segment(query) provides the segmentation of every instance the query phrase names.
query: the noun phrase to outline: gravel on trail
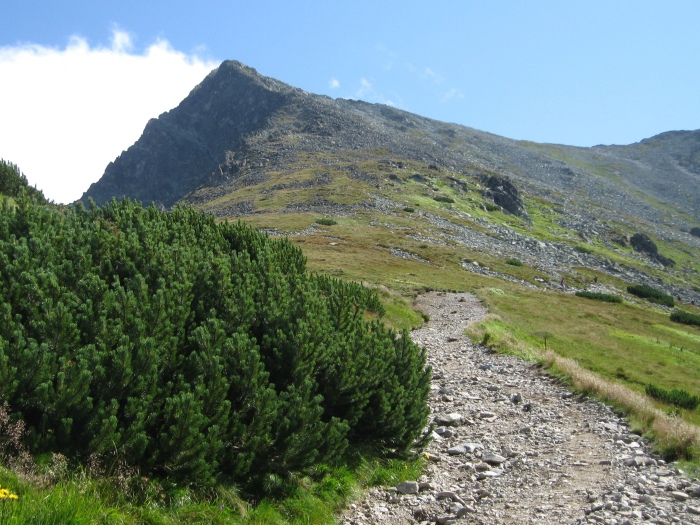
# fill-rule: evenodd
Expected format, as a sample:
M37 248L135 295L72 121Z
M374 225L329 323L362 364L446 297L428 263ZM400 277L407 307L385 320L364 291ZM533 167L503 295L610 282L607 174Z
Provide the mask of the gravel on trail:
M483 319L487 312L475 296L464 293L431 292L417 298L417 306L431 317L427 325L412 332L413 341L427 348L429 364L433 367L430 422L436 425L422 476L393 487L376 487L366 491L364 498L352 504L337 520L344 525L469 524L574 524L599 523L612 525L653 524L700 524L700 482L688 479L682 472L653 454L649 442L630 431L626 423L608 407L593 399L574 394L534 364L475 345L464 334L467 324Z

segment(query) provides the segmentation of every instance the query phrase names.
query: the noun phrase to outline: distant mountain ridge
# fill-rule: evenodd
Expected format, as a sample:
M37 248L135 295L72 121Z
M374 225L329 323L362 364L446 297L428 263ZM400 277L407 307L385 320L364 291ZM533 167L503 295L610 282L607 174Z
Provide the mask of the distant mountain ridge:
M628 282L659 287L680 300L700 304L700 237L694 234L700 225L700 131L672 131L627 146L603 145L587 148L513 140L453 123L440 122L388 106L315 95L260 74L240 62L226 61L209 74L177 107L148 123L140 139L108 166L103 177L84 193L82 202L92 199L99 205L122 196L168 208L180 204L193 206L226 221L242 219L271 233L298 236L320 271L336 271L352 279L385 281L387 265L396 265L396 258L419 263L431 276L445 268L461 276L465 271L536 287L569 291L566 281L583 288L593 272L610 277L621 294ZM318 226L324 224L339 224L333 233ZM402 283L414 270L394 278ZM344 242L354 247L352 252L343 251Z
M627 165L619 171L627 182L650 194L672 203L682 209L686 209L697 219L700 212L700 143L700 130L693 131L669 131L628 146L598 146L592 149L601 152L613 159L627 160Z
M139 140L107 167L104 176L86 191L81 200L94 199L99 205L113 197L125 196L147 203L154 201L168 208L202 186L215 186L239 176L243 170L274 171L287 165L301 152L336 154L382 150L389 156L430 163L460 172L483 170L511 177L526 189L538 193L559 192L564 200L569 196L591 199L605 208L625 202L625 208L653 221L669 220L635 192L672 205L700 223L700 131L668 132L629 146L599 146L584 148L516 141L459 125L436 121L383 105L313 95L261 74L237 61L226 61L208 75L178 107L149 122ZM283 140L293 133L295 141Z

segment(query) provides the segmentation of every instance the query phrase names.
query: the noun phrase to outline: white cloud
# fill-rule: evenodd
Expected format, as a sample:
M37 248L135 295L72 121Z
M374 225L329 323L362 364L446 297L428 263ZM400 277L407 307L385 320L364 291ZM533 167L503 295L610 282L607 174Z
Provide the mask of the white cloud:
M361 83L352 98L373 103L379 103L391 106L396 106L395 101L387 97L376 89L372 81L362 76L359 83Z
M331 78L330 82L329 80L329 85L330 89L336 89L340 88L340 82L335 78Z
M356 97L359 99L364 99L368 97L372 97L374 94L374 89L372 83L364 77L360 79L360 86L356 92Z
M131 36L126 32L122 30L114 30L112 36L112 50L120 52L127 52L133 48L133 44Z
M435 72L429 67L425 67L422 78L433 82L437 84L441 84L446 79L440 75Z
M451 88L443 94L442 99L441 97L441 102L445 103L455 99L460 99L464 98L464 94L460 90L456 88Z
M65 203L78 199L91 183L100 178L108 164L138 139L148 120L176 106L217 64L193 54L189 55L175 50L164 40L158 40L141 52L135 51L132 37L123 30L114 29L110 47L90 46L84 38L72 36L64 50L30 44L0 48L0 136L0 157L17 164L32 184L41 189L48 198Z

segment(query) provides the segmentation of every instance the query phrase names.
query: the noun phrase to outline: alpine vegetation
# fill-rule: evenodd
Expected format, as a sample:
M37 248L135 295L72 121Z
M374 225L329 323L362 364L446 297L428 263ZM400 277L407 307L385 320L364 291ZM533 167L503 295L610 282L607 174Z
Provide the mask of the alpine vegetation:
M283 238L274 240L241 223L221 223L189 208L176 208L168 213L126 201L106 203L103 207L57 207L36 203L23 196L14 200L0 197L0 396L26 424L28 446L33 453L59 452L80 461L96 454L105 461L134 466L142 472L202 487L222 479L253 486L269 475L285 477L319 464L337 462L350 445L403 454L413 446L426 424L430 376L424 352L404 333L397 333L375 317L383 312L376 296L358 284L335 281L308 273L302 251Z

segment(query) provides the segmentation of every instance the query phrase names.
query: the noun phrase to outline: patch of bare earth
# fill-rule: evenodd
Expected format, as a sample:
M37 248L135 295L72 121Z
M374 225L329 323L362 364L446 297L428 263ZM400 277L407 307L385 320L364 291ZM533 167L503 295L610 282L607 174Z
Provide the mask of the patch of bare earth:
M421 523L530 524L604 523L614 525L642 523L700 523L700 485L684 477L682 473L653 455L646 440L630 432L626 424L611 409L590 398L576 396L533 364L514 357L493 353L489 349L473 344L463 335L468 323L483 319L487 312L476 297L471 295L434 292L418 297L417 306L431 317L428 325L411 333L415 342L427 348L429 364L434 368L430 402L432 423L437 426L426 452L428 457L422 478L391 487L370 488L364 499L353 504L338 520L345 525L392 525Z

